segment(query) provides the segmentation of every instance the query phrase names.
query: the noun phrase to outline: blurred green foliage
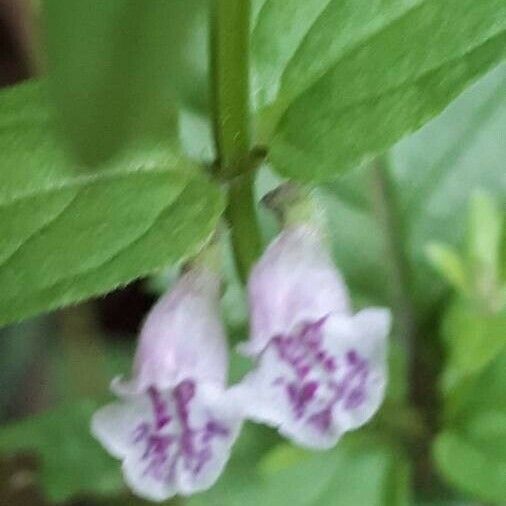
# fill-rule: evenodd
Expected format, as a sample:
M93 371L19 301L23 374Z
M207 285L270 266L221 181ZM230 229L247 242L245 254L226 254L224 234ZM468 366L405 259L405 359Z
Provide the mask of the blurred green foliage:
M181 104L201 110L207 108L207 53L209 2L205 0L181 0L140 2L136 0L88 0L84 2L71 2L64 0L46 0L43 4L46 27L48 63L50 71L50 89L65 132L82 161L92 166L106 159L128 144L144 138L156 138L166 141L177 135L176 111Z
M0 452L27 451L34 451L41 462L39 479L45 493L50 500L58 502L78 494L89 493L111 494L119 491L123 487L120 468L115 461L100 448L93 439L89 431L89 419L100 404L96 401L79 400L71 404L61 406L49 412L2 427L0 434Z
M271 149L258 181L259 197L278 180L277 173L304 180L323 181L318 190L326 212L335 259L349 285L356 305L379 304L392 306L397 317L390 354L390 380L387 398L375 421L359 432L347 435L333 451L315 454L291 447L268 428L246 424L226 471L214 488L184 502L189 505L341 506L462 505L468 500L506 504L506 346L504 213L506 196L504 129L506 125L505 66L499 66L457 98L440 116L425 124L470 84L504 58L505 1L378 0L361 3L350 0L254 0L253 4L251 90L255 139ZM199 170L214 158L209 99L209 0L90 0L86 1L44 0L49 79L14 88L0 94L0 286L0 322L8 322L96 295L186 258L210 236L224 208L221 190ZM39 483L49 500L59 503L78 497L95 497L93 504L142 504L126 496L118 463L108 457L88 433L89 416L104 396L105 378L127 369L128 356L89 334L82 342L67 334L71 351L62 346L49 347L49 387L60 407L0 427L0 452L32 451L39 460ZM4 330L0 368L3 390L18 388L26 366L40 350L33 342L32 332L51 333L36 323ZM223 312L235 343L247 334L244 294L228 251ZM413 350L426 358L421 373L428 392L437 383L436 398L420 399L413 389ZM233 353L230 381L238 381L251 364ZM86 392L76 380L88 370L101 378ZM390 148L387 165L360 163ZM273 222L261 213L264 236L273 234ZM170 276L152 278L151 286L165 287ZM4 337L12 331L24 333L24 341ZM424 473L432 479L429 487L420 485ZM3 409L11 395L0 396Z

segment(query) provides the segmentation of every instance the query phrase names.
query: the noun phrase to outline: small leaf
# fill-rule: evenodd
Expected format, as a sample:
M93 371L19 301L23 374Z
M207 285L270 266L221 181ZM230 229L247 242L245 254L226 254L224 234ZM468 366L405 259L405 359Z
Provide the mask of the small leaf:
M260 119L260 140L264 142L274 134L270 155L274 167L285 176L310 181L329 179L387 149L404 135L417 129L439 112L477 78L499 63L504 58L506 6L502 0L448 0L398 0L358 3L352 0L330 0L316 18L307 15L308 21L314 20L303 37L286 38L286 44L301 43L297 48L283 49L283 54L293 54L283 71L277 100L262 113ZM273 0L265 4L260 14L255 32L265 34L269 28L272 41L284 40L288 23L286 13L278 20L270 14L278 11L268 5L281 2ZM295 21L308 2L289 2L291 19ZM271 42L276 48L279 42Z
M158 146L148 147L116 159L98 172L91 174L80 173L62 149L53 131L50 111L44 104L43 84L27 84L0 94L0 171L3 177L0 192L0 282L3 288L0 297L0 325L9 322L109 291L122 284L176 262L198 249L212 232L223 209L221 193L185 159Z
M437 243L432 243L427 246L427 255L430 261L439 272L443 276L458 290L464 293L468 292L468 281L462 260L456 251L445 245Z
M503 230L503 215L494 201L487 193L482 191L474 194L470 206L469 244L470 266L472 270L477 291L486 300L494 297L499 288L500 282L499 278L500 268L501 238Z

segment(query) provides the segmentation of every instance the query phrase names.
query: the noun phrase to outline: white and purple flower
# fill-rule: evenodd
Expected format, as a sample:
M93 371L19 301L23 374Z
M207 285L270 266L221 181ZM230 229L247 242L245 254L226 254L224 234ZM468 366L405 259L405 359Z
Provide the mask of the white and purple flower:
M257 365L234 390L248 418L278 427L280 432L302 446L313 448L328 448L334 446L344 432L357 428L369 420L378 409L384 396L387 372L386 359L386 340L390 326L390 313L387 309L369 308L352 315L346 288L316 227L304 224L287 228L274 240L253 270L248 284L251 322L251 336L249 341L240 348L242 352L256 359Z
M231 448L240 430L241 418L226 391L228 356L224 330L220 321L218 308L220 284L218 276L210 269L197 267L184 274L170 293L161 298L151 311L143 326L135 359L133 377L130 381L114 380L112 387L121 400L99 409L92 419L92 432L112 455L122 460L125 480L136 494L160 502L177 494L186 495L208 488L215 482L227 462Z

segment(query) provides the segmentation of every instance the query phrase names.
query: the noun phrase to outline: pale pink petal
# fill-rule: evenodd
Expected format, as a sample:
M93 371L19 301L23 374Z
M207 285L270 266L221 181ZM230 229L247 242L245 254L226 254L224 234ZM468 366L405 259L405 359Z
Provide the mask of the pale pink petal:
M171 387L187 377L191 377L203 382L213 382L221 385L225 384L228 368L228 356L225 333L219 314L219 295L220 285L218 276L209 270L199 268L188 272L181 277L171 291L160 299L150 312L142 328L134 364L133 378L129 381L117 379L113 382L112 389L119 395L139 394L151 386L155 386L161 390Z
M187 378L171 389L161 392L152 386L146 393L103 408L94 417L92 427L93 433L114 456L122 458L125 481L137 495L156 501L165 500L177 494L186 495L209 488L216 480L222 471L228 459L232 445L238 435L242 421L225 391L213 384L201 384Z
M330 254L317 228L307 225L300 225L285 230L271 243L253 270L248 283L248 290L250 311L251 335L249 342L242 345L240 349L244 354L255 355L261 352L274 335L285 332L303 321L314 321L332 312L349 313L349 301L346 287L339 273L333 264Z
M245 416L277 427L281 433L303 446L314 448L328 448L334 446L342 434L363 424L376 412L383 398L386 384L386 338L390 323L388 310L369 309L352 316L335 313L316 321L302 323L289 334L280 334L274 337L259 357L257 368L247 376L234 390L234 394L241 402Z
M136 427L142 417L151 410L151 404L148 395L140 395L132 398L127 402L116 401L101 408L93 415L91 423L91 432L101 443L110 454L119 459L123 458L131 451L132 441L132 427Z

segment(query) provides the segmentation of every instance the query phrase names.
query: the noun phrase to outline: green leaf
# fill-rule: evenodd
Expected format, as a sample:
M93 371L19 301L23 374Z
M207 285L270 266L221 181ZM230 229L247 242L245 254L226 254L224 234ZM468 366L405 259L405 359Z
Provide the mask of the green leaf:
M506 122L506 101L503 96L506 83L506 65L502 65L466 92L440 116L415 134L399 143L394 149L394 174L399 186L403 214L409 217L408 237L409 251L415 265L414 282L418 292L428 301L436 301L441 292L441 283L435 282L434 273L425 258L424 251L429 242L440 242L462 251L467 230L470 199L478 187L484 190L496 201L501 209L506 205L506 181L504 177L504 144L502 135Z
M470 208L468 243L469 255L469 268L474 279L474 289L484 305L494 309L506 304L506 299L502 293L502 281L500 277L501 236L504 230L503 213L494 201L487 193L482 191L476 193L473 197Z
M427 247L427 255L431 263L448 282L455 288L465 294L469 290L467 275L462 259L455 250L443 244L437 243L430 243Z
M443 338L445 342L448 357L443 376L443 385L446 392L453 390L464 380L477 373L489 364L506 345L505 331L506 327L506 308L497 313L489 313L474 307L466 299L457 299L450 307L443 320L442 327Z
M504 57L506 6L502 0L448 0L380 0L361 4L353 1L330 0L302 37L298 34L293 39L284 35L289 18L295 20L307 7L307 2L287 2L279 19L271 14L282 0L272 0L265 4L258 19L258 26L254 33L271 34L270 45L265 41L261 45L266 55L271 44L295 44L301 39L298 48L284 48L283 53L293 55L283 69L277 100L260 115L260 138L264 142L274 133L270 155L274 168L286 176L311 181L328 179L387 149L405 134L417 129L438 113L473 81L497 64Z
M498 208L495 202L491 199L487 193L479 192L474 195L471 203L469 244L471 261L476 263L476 268L479 274L483 271L495 281L498 274L501 243L501 235L503 231L503 215Z
M495 355L485 366L478 370L474 376L470 377L464 382L447 398L446 415L447 423L460 427L477 427L472 421L480 418L496 418L498 414L502 419L506 413L506 398L504 394L506 383L506 349L503 335L503 347L496 350ZM506 455L506 439L490 441L489 449L494 451L500 447ZM506 429L503 425L502 432Z
M156 145L116 159L98 172L91 174L81 173L60 147L53 130L50 112L44 104L44 89L41 84L32 83L5 92L0 97L0 170L3 178L0 193L0 282L3 288L0 297L0 324L100 294L175 262L196 251L211 234L223 209L221 192L184 159Z
M0 452L9 454L17 452L35 452L40 460L40 484L49 499L56 502L63 501L79 494L92 493L104 495L116 493L123 488L119 463L110 457L91 436L89 428L90 418L99 405L95 401L87 400L73 403L24 420L0 427Z
M450 482L460 489L482 500L492 501L496 504L503 504L506 499L506 483L504 477L506 473L506 460L498 460L483 452L479 446L471 444L458 434L447 430L437 437L434 450L436 460L442 472Z
M281 76L285 67L293 56L307 32L329 2L329 0L312 0L300 1L264 0L256 18L256 22L251 36L252 42L253 76L254 100L258 108L267 105L275 99L279 91Z
M279 506L303 506L329 504L340 506L368 505L375 506L397 506L410 503L404 500L403 493L399 493L399 488L408 487L409 482L406 470L406 463L396 450L381 441L363 434L347 435L334 450L324 453L313 453L297 451L290 459L282 459L283 465L272 466L273 459L279 461L279 453L287 454L283 444L267 457L270 461L269 465L264 464L264 497L263 504L275 504Z
M506 350L504 341L502 351L496 353L496 357L476 375L460 386L459 391L453 392L450 400L453 404L447 408L446 423L443 431L436 440L434 450L436 462L442 474L459 489L485 501L492 501L502 505L506 500L506 436L506 373Z
M193 506L234 506L238 504L245 506L255 506L261 504L281 506L318 506L322 505L345 506L404 506L409 504L409 488L408 465L397 449L374 437L362 434L346 435L335 449L327 452L310 452L294 448L284 442L276 446L261 459L259 465L255 467L256 459L250 459L247 466L239 471L232 461L219 483L209 492L190 499L189 504Z
M52 97L57 105L65 132L80 158L86 163L93 164L106 159L132 139L141 136L153 136L165 140L176 133L175 110L179 102L203 109L207 104L207 80L208 0L153 0L147 3L136 0L89 0L85 2L62 0L44 0L45 28L49 61Z
M445 284L427 259L426 253L429 243L443 243L456 251L464 249L470 198L477 188L481 188L494 198L501 210L506 204L506 182L504 178L504 145L502 133L506 124L506 103L503 90L506 85L506 66L502 65L465 92L441 115L396 145L392 152L391 174L405 227L404 247L411 267L413 285L412 291L421 312L439 303ZM364 166L344 174L337 180L324 186L329 228L337 263L354 292L367 303L389 303L392 299L392 285L384 233L377 213L378 195L376 182L371 167Z

